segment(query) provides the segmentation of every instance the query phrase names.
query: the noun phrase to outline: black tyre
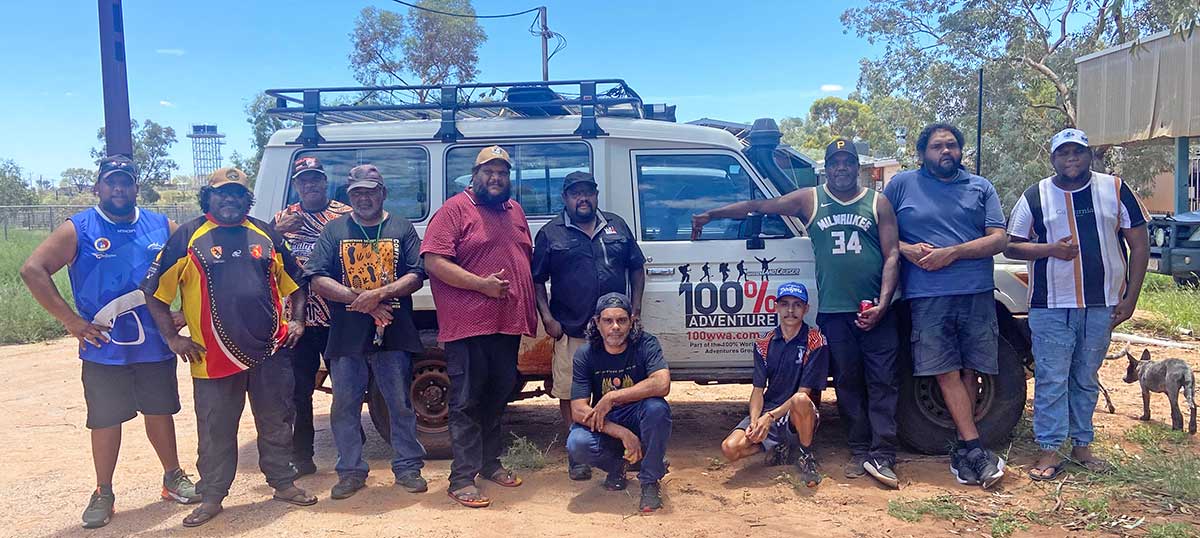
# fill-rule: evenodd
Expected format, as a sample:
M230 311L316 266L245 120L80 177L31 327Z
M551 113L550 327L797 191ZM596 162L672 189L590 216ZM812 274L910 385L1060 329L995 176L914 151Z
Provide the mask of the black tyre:
M1200 273L1192 272L1188 273L1172 274L1173 279L1177 286L1182 287L1193 288L1200 287Z
M898 438L906 445L919 452L927 454L946 454L956 437L956 430L935 378L912 376L911 348L908 344L908 330L904 330L898 357L901 382L897 413ZM1022 361L1016 349L1002 332L998 339L998 376L982 376L976 401L976 421L983 443L994 448L1009 439L1024 410L1026 399L1026 378Z
M449 382L442 350L438 348L427 348L424 353L417 357L413 366L413 378L409 396L417 416L417 430L418 438L426 450L428 458L443 459L451 457L451 444L448 423L448 410ZM373 379L369 385L368 402L370 417L376 430L385 441L390 439L390 419L387 406Z

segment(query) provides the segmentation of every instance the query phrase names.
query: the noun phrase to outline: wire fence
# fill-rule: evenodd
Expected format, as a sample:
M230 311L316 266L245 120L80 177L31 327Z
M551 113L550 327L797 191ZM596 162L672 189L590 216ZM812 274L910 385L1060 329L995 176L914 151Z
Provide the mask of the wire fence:
M31 206L0 206L0 226L3 230L2 240L8 240L9 230L42 230L51 231L72 215L86 209L91 206L63 205L33 205ZM183 222L194 218L200 215L198 207L194 205L162 205L160 206L145 206L146 209L165 214L169 218L177 222Z

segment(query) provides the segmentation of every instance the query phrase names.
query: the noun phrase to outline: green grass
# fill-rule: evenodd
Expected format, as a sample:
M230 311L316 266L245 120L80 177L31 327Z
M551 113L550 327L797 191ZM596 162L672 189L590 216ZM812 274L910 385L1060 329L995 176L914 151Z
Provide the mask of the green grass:
M1118 447L1105 454L1113 468L1112 472L1103 474L1075 473L1088 492L1109 492L1118 496L1134 494L1165 504L1200 504L1200 458L1189 450L1171 451L1160 445L1158 450L1148 450L1143 454L1131 454ZM1134 434L1148 440L1153 439L1153 435L1146 437L1142 434ZM1080 509L1100 507L1090 506L1075 506ZM1076 499L1083 502L1099 502Z
M1138 303L1138 309L1157 314L1139 319L1133 326L1165 337L1178 336L1180 328L1190 330L1193 334L1200 333L1200 309L1196 306L1200 301L1200 288L1180 288L1169 276L1156 274L1147 274Z
M18 230L10 230L6 241L0 235L0 344L32 343L66 335L64 328L35 301L19 276L20 267L34 249L49 233ZM70 304L72 300L66 270L55 275L55 281L60 291Z
M1136 443L1146 452L1155 453L1161 453L1165 448L1189 445L1192 441L1191 436L1184 431L1171 429L1164 425L1152 422L1139 424L1124 433L1126 440Z
M1017 516L1009 512L1002 512L993 519L990 524L990 533L993 538L1009 538L1016 530L1028 530L1028 525L1020 521Z
M910 523L921 521L926 514L938 519L945 520L957 520L968 519L968 514L951 495L944 494L925 499L911 499L899 498L888 501L888 514L893 517Z
M1194 526L1187 523L1176 522L1150 525L1147 529L1147 538L1194 538L1199 536Z
M526 437L513 434L513 440L505 453L500 458L501 464L506 468L512 470L540 470L546 466L546 453L550 449L542 450Z

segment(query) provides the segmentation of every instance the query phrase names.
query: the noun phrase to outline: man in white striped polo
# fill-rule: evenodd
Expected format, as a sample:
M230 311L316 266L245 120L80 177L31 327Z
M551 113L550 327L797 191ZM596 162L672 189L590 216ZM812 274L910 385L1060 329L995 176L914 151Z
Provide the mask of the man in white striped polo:
M1085 133L1070 127L1053 136L1050 143L1051 162L1056 174L1030 186L1016 203L1009 221L1010 242L1005 254L1011 258L1029 260L1030 320L1035 361L1034 434L1042 452L1028 476L1036 480L1052 480L1061 473L1067 461L1057 452L1069 436L1072 442L1071 460L1095 472L1107 470L1107 463L1093 455L1089 448L1094 436L1092 418L1098 395L1097 373L1110 342L1111 330L1133 314L1145 275L1149 256L1146 212L1134 192L1120 178L1090 170L1093 158Z

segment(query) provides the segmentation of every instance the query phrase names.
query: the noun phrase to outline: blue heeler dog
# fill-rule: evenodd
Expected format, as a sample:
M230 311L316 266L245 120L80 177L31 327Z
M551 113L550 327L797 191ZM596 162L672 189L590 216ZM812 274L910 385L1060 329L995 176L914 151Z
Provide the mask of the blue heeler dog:
M1182 389L1185 402L1190 409L1189 433L1195 434L1197 430L1196 413L1197 407L1195 399L1195 377L1188 364L1180 359L1168 359L1161 361L1151 361L1149 350L1144 350L1139 361L1131 353L1125 352L1129 362L1124 381L1127 383L1140 382L1144 411L1141 420L1150 420L1150 392L1166 393L1170 403L1172 424L1172 429L1183 430L1183 416L1178 403L1178 396Z

